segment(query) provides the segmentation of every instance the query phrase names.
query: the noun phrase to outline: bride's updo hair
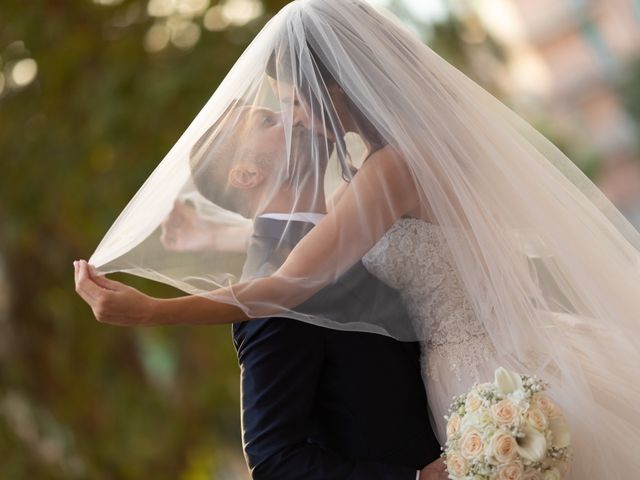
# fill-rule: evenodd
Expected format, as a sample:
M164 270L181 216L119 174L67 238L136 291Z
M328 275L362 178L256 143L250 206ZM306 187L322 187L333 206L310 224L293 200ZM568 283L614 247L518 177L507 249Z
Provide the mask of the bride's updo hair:
M301 97L306 106L317 117L322 117L325 123L333 128L336 139L336 148L344 180L349 181L358 170L353 164L344 139L345 133L343 126L342 119L338 117L334 108L326 108L334 103L328 91L339 88L341 99L357 127L359 135L370 143L373 151L385 146L387 142L361 109L346 92L343 85L333 73L308 39L303 52L296 52L295 56L290 55L289 47L272 51L267 63L266 72L269 77L275 80L295 85L297 94ZM304 52L308 52L308 59L311 63L311 69L303 69L300 64L306 62ZM292 58L296 59L299 65L291 65ZM318 98L318 88L322 93L323 98Z
M342 124L334 110L325 108L328 98L328 89L333 86L341 86L325 65L315 53L309 44L307 44L309 53L313 68L314 81L311 82L303 72L293 68L291 64L291 58L288 52L280 51L273 51L268 60L265 73L274 80L295 85L297 95L299 95L308 110L315 116L334 128L335 140L335 147L344 180L349 181L358 170L353 164L344 140L345 133L342 129ZM317 82L327 96L321 99L317 97L317 90L310 87ZM291 79L294 75L296 80Z

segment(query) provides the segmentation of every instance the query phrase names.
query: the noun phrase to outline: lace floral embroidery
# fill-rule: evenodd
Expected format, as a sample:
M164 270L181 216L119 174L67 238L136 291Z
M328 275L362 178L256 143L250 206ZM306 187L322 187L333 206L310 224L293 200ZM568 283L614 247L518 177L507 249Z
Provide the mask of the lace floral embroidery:
M423 374L434 376L435 361L444 362L460 380L462 372L473 373L478 364L491 358L494 354L493 346L483 325L477 318L467 299L458 277L442 231L439 226L416 219L400 219L391 228L363 258L363 264L375 276L388 285L400 291L417 330L423 334L422 350Z

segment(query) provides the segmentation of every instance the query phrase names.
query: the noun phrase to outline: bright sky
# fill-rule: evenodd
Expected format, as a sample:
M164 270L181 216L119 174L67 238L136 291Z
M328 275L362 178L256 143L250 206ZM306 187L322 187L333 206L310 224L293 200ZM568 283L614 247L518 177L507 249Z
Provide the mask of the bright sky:
M445 0L402 0L402 1L410 11L414 13L418 19L428 22L445 18L447 10L445 6ZM371 4L387 7L390 2L389 0L369 0Z

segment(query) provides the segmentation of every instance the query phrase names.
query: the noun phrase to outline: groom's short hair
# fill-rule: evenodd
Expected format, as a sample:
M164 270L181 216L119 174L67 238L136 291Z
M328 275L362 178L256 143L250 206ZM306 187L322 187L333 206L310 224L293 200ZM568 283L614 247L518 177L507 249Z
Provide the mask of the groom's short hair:
M238 121L242 106L246 106L242 100L237 99L232 102L218 119L203 133L190 150L189 162L192 179L199 193L208 200L221 207L249 217L251 213L247 211L247 204L241 193L228 185L229 172L238 158L252 155L250 148L241 145L241 129Z

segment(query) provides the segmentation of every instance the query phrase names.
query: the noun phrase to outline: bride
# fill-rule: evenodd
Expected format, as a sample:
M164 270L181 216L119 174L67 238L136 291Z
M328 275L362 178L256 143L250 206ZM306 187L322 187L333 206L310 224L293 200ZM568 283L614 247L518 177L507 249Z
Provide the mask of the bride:
M466 392L474 383L490 381L497 366L543 378L550 383L549 393L564 412L572 432L573 463L566 479L630 479L640 468L637 446L640 442L639 387L635 367L640 359L640 235L568 158L519 117L415 38L394 18L359 0L298 0L289 4L260 32L189 127L119 217L88 261L75 262L77 292L90 304L98 320L115 324L229 323L276 315L338 329L365 331L422 343L422 370L435 429L442 444L446 441L445 415L452 396ZM239 125L234 110L241 103L263 111L257 120L286 146L275 163L265 153L256 154L258 168L232 169L238 190L259 178L261 170L277 163L282 186L302 199L304 178L331 154L328 212L289 254L280 268L266 277L242 275L242 252L251 227L247 219L228 211L234 193L221 178L221 163L242 164L248 139L229 134ZM361 315L340 323L320 313L311 314L298 307L315 293L335 281L358 261L386 284L400 291L411 321L383 325ZM159 300L101 275L119 270L171 284L191 295ZM310 155L297 156L292 139L300 127L315 133ZM281 213L306 214L294 208Z

